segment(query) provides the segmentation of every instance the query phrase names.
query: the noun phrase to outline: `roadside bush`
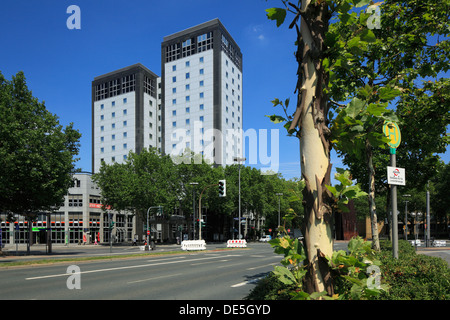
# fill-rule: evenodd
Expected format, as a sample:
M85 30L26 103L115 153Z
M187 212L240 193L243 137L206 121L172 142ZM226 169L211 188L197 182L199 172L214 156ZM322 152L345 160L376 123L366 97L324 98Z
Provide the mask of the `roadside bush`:
M377 265L381 268L381 284L386 290L380 290L375 294L366 288L360 287L366 280L363 272L355 273L356 268L360 268L361 259L357 262L354 258L366 251L369 253L367 244L357 239L352 239L357 246L357 250L347 253L341 252L335 252L331 260L333 264L342 266L342 270L348 269L354 271L335 278L335 291L338 295L338 299L352 299L356 298L386 300L450 300L450 269L444 259L418 254L408 241L399 240L399 259L392 258L392 246L390 241L380 241L381 252L376 254ZM290 276L281 271L281 266L265 278L259 281L257 285L245 299L252 300L286 300L294 298L293 293L299 294L297 283L288 285ZM364 254L364 260L368 257Z
M380 242L381 251L378 255L381 265L382 276L384 280L390 287L389 292L384 292L377 298L385 300L450 300L450 270L446 261L440 258L417 254L409 242L400 239L399 244L399 258L395 260L392 256L392 247L390 241L386 241Z
M304 291L303 283L306 272L303 262L306 258L303 247L297 239L291 239L288 235L274 239L268 242L275 248L275 253L285 255L281 262L282 266L275 266L273 272L267 277L259 282L255 288L246 298L250 300L282 300L291 299L295 300L336 299L344 300L351 299L351 300L370 299L379 296L382 291L386 290L386 286L382 283L380 287L372 284L379 275L379 262L376 258L375 252L371 248L371 243L366 241L359 237L353 238L348 245L348 253L342 250L334 252L331 258L329 256L329 264L335 284L335 294L331 297L327 296L326 291L309 294Z
M244 300L290 300L289 292L294 289L293 286L289 286L284 284L280 281L278 279L273 272L270 272L269 275L259 281L256 286L249 294Z
M415 249L408 241L404 240L400 240L399 239L398 244L399 255L412 254L416 254ZM392 242L388 240L380 240L380 248L382 252L388 251L392 254Z

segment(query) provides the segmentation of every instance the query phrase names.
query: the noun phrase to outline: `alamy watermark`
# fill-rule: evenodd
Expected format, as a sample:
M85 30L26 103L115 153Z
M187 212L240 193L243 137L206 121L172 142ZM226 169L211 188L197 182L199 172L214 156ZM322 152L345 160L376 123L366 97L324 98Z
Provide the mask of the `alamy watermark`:
M366 12L372 15L367 19L367 27L370 29L381 29L381 11L378 5L370 5L369 7L368 5Z
M216 163L228 165L236 163L235 158L238 157L246 151L248 145L248 151L246 162L250 165L262 165L262 174L274 174L278 173L279 167L279 129L271 129L269 138L269 129L261 129L257 130L252 128L246 130L238 129L227 129L223 132L217 129L204 129L201 121L194 122L193 130L182 128L172 131L171 138L165 141L171 146L169 154L175 164L202 164L203 158L211 161L213 158Z
M66 281L66 285L69 290L77 289L81 289L81 272L79 266L75 265L69 265L67 269L66 273L70 275Z
M367 272L369 276L366 283L368 288L371 289L380 289L381 287L381 272L380 267L379 267L375 265L371 265L367 268Z
M66 13L71 15L67 18L66 23L66 25L69 30L77 29L81 29L81 10L79 6L75 5L69 5L71 6L67 7Z

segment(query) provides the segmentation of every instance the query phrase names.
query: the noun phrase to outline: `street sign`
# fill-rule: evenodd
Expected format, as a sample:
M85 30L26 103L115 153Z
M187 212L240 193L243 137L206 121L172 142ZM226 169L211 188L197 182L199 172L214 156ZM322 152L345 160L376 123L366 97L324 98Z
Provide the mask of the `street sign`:
M398 126L395 122L388 122L386 121L383 126L383 132L386 136L390 138L390 142L388 142L388 145L392 148L396 148L400 145L401 139L401 135L400 130Z
M388 184L395 185L403 185L403 187L406 183L405 178L405 169L403 168L392 167L388 166L387 168L387 172Z

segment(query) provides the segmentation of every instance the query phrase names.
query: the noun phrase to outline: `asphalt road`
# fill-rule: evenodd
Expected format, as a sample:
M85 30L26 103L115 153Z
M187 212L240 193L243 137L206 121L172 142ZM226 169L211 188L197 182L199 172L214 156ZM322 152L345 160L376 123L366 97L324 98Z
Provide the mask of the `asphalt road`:
M227 250L204 252L188 252L180 254L121 259L98 262L85 262L74 265L62 262L55 265L38 266L0 269L0 299L43 299L74 300L107 299L192 300L240 300L246 296L254 286L257 280L273 270L273 266L279 263L281 256L275 254L268 243L253 243L246 249Z
M121 259L71 263L61 262L56 264L0 268L0 300L18 300L93 300L187 300L191 301L220 300L241 300L253 289L257 281L268 274L280 261L282 257L273 253L271 246L266 243L249 243L247 249L213 250L217 248L225 248L225 244L207 245L208 251L194 251L175 254ZM52 258L56 259L69 256L84 256L111 255L108 247L91 247L55 248ZM143 252L135 247L126 246L112 248L113 255L121 255L134 252ZM450 258L450 248L438 248L419 252L431 255L443 255L443 258ZM36 256L6 257L1 258L0 262L6 262L10 260L43 258L48 256L36 254ZM155 252L180 250L180 246L158 246ZM346 249L348 242L335 242L335 250Z

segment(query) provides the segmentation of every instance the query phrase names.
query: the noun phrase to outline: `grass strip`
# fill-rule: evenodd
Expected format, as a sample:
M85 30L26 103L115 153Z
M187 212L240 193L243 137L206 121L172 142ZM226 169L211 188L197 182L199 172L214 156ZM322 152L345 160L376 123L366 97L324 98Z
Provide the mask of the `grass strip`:
M147 258L152 256L184 254L188 253L209 252L228 250L241 249L243 248L220 248L216 249L197 251L185 251L181 250L173 251L156 252L142 253L138 253L122 255L110 255L90 257L66 258L57 258L49 259L47 258L41 259L6 262L2 263L0 259L0 269L5 268L21 266L26 266L41 265L61 263L74 262L85 262L107 260L115 260L133 258Z

